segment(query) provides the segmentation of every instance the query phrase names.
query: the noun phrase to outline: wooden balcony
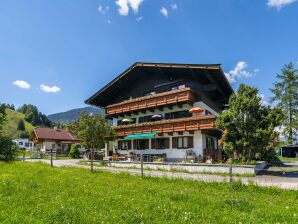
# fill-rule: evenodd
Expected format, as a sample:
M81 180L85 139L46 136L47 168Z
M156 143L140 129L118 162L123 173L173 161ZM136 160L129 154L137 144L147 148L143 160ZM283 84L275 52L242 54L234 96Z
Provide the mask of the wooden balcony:
M141 97L130 100L124 101L120 103L109 105L106 108L106 112L108 116L126 113L141 110L151 109L157 107L171 105L187 103L193 103L195 100L195 95L193 91L189 88L183 88L185 89L181 89L169 91L153 95Z
M134 124L118 126L113 127L119 137L122 137L130 134L147 133L152 132L163 133L180 132L185 131L206 130L210 129L215 128L216 115L208 115L206 116L192 117L167 120L149 122L138 124Z

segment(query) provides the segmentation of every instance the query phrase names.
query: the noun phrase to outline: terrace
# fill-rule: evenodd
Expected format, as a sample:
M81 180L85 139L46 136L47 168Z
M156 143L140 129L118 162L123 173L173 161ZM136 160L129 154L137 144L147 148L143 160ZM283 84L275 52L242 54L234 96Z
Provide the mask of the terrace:
M195 100L195 95L193 91L189 88L182 88L184 89L179 89L165 92L161 93L137 98L106 106L106 112L108 116L119 115L125 113L133 112L136 111L141 110L152 109L164 106L168 106L186 103L192 104Z
M116 126L114 128L120 138L130 134L147 133L153 132L162 133L166 133L179 132L188 131L203 130L210 131L215 128L216 115L207 115L205 116L191 117L185 118L181 118L169 120L156 121L143 123L139 124L135 124Z

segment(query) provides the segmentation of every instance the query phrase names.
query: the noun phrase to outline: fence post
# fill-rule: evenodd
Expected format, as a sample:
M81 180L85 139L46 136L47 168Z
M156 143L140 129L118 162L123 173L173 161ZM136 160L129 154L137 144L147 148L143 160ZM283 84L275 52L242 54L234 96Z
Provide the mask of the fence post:
M230 158L229 173L229 178L230 176L229 180L230 188L232 188L233 177L232 174L232 158Z
M91 162L90 160L91 172L93 173L94 172L93 167L94 151L94 149L91 149Z
M143 163L144 157L142 153L141 155L141 175L142 179L144 175L143 167Z
M25 150L23 150L23 163L25 160Z
M50 158L51 156L51 167L53 167L53 149L51 147L50 154L51 152Z

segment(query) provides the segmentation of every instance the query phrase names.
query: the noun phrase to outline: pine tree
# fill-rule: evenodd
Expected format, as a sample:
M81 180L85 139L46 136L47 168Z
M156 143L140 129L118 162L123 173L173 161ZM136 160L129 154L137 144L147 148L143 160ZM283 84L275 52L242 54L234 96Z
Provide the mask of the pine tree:
M278 81L273 83L274 88L270 89L274 96L271 98L271 102L277 103L282 109L284 117L282 124L283 128L283 134L287 137L288 143L292 144L295 140L297 136L298 132L298 75L298 71L295 67L293 63L289 63L282 68L280 74L277 74Z
M20 131L25 131L25 125L23 119L20 119L18 123L17 130Z
M272 109L261 104L261 97L260 97L256 88L241 84L238 89L236 94L232 95L229 100L229 108L221 113L217 120L217 126L225 130L221 140L221 143L225 152L230 156L232 156L236 159L248 163L253 159L266 159L273 154L272 153L277 143L278 135L274 129L276 127L281 123L281 110L277 107Z

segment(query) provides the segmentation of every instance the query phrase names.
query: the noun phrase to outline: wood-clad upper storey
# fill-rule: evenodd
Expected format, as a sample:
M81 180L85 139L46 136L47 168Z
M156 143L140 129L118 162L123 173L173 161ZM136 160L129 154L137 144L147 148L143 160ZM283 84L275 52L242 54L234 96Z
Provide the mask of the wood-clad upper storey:
M180 89L174 90L152 95L137 98L121 102L122 103L113 104L106 106L106 112L108 116L113 115L136 111L140 110L151 109L158 107L179 104L187 103L192 104L195 100L195 95L193 91L189 88L183 88L185 89Z
M192 117L186 118L182 118L169 120L155 121L146 123L117 126L113 127L119 137L122 137L130 134L147 133L153 132L162 133L167 133L187 131L204 130L211 129L217 127L215 126L216 116L214 115L207 115L205 116Z
M117 104L127 100L142 97L151 93L160 94L175 89L180 86L190 87L189 88L196 93L196 102L201 101L216 111L219 112L227 105L230 95L233 94L233 90L223 72L221 68L220 64L186 64L164 63L153 63L137 62L131 66L85 101L88 104L100 107ZM109 113L115 113L112 108Z

